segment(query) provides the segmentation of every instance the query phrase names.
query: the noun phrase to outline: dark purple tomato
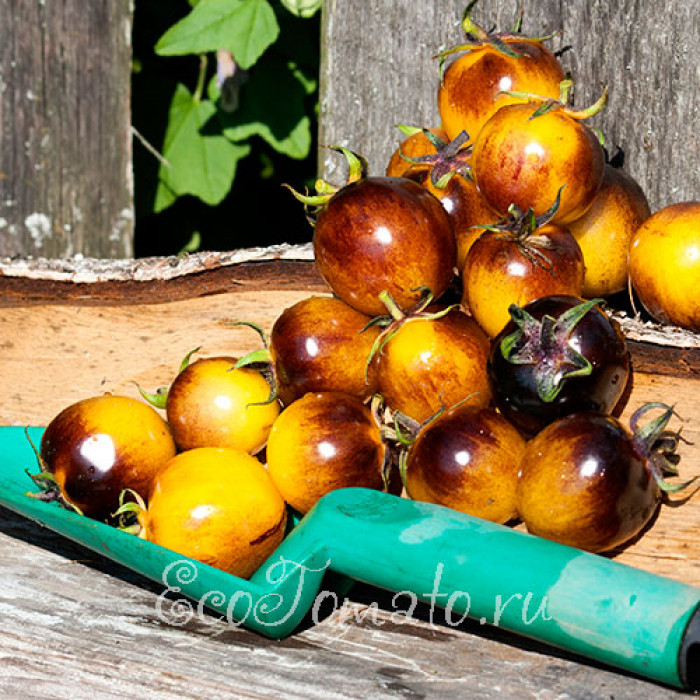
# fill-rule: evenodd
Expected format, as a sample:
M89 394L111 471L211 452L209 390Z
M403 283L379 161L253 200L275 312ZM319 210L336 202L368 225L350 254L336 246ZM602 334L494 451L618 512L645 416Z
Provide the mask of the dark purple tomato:
M608 551L623 544L640 532L653 516L660 501L661 491L648 465L648 454L617 419L594 412L581 412L556 420L530 440L524 453L517 493L517 511L531 533L565 544L594 552Z
M494 401L506 418L525 433L534 434L556 419L578 411L591 410L607 414L613 411L624 393L630 373L629 351L624 336L618 326L596 304L596 300L587 301L574 296L544 296L521 307L511 306L511 320L493 340L488 363L488 374Z
M357 311L373 317L387 312L378 295L387 290L400 309L406 310L418 303L422 296L422 288L428 288L437 299L447 288L452 278L456 260L456 240L448 214L438 199L416 182L400 177L367 177L344 187L333 196L317 217L314 234L314 252L319 271L336 295Z

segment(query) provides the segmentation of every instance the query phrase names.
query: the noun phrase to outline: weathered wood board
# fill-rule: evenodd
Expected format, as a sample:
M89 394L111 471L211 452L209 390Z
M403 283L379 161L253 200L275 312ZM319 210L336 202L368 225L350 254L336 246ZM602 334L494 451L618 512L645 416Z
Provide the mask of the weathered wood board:
M132 3L128 0L96 0L86 3L81 0L4 0L0 5L0 256L24 255L69 256L77 254L115 258L132 255L134 222L130 106Z
M540 37L562 29L562 34L549 42L576 81L576 107L588 106L600 95L602 82L610 86L610 101L604 112L592 121L604 131L611 158L621 149L626 170L640 182L654 210L671 202L700 198L700 82L693 50L700 42L700 3L683 0L669 0L661 5L653 0L617 0L613 3L578 0L481 0L473 9L472 18L487 29L510 30L520 10L524 12L523 33ZM358 2L327 0L324 14L321 81L320 144L346 146L362 153L369 161L371 174L382 173L401 135L394 125L439 126L436 98L439 73L434 55L444 48L465 43L459 20L468 0L365 0ZM346 171L341 156L323 149L319 153L320 175L337 184L344 181Z

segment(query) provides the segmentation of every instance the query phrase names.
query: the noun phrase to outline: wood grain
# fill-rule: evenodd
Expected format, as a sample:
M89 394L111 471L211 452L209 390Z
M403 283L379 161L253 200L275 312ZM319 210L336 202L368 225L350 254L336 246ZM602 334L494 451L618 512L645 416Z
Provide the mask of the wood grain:
M42 255L61 257L79 254L117 258L133 254L133 188L131 162L130 100L131 58L131 3L127 0L97 0L87 3L77 0L30 1L26 0L4 0L0 5L0 203L0 255Z
M564 33L550 42L576 82L576 106L586 106L599 97L602 82L610 85L610 104L592 123L603 129L609 154L623 156L626 170L640 182L654 210L672 202L696 199L700 190L700 83L692 49L700 43L700 4L683 0L668 0L661 9L653 0L619 0L615 2L591 2L587 0L483 0L474 9L471 16L486 28L510 29L519 9L524 9L523 33L542 36L561 29ZM382 174L400 136L395 124L439 125L436 98L438 74L434 55L443 48L464 42L460 19L466 0L428 0L417 5L409 0L367 0L355 3L328 0L324 10L320 126L320 144L348 146L368 157L371 173ZM344 182L346 170L341 157L322 148L318 158L321 176L335 183Z

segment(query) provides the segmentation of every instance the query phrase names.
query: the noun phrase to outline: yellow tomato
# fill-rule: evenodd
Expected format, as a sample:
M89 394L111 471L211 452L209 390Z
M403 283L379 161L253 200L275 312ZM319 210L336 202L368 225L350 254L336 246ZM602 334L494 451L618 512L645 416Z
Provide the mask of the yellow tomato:
M286 505L264 466L255 458L243 451L227 448L196 448L182 453L171 459L158 474L150 491L147 509L138 516L143 528L141 536L156 544L246 579L269 557L283 539L286 525Z
M377 356L377 369L379 380L379 392L392 410L397 410L420 423L435 415L442 407L449 407L472 395L471 405L486 406L491 397L486 367L490 346L487 336L477 323L460 310L453 309L447 315L435 319L418 317L401 322L397 332L388 341ZM429 307L427 313L434 310Z
M382 490L385 449L380 432L368 407L355 397L339 392L307 393L280 413L271 431L266 453L269 472L286 501L299 512L305 513L325 494L342 487L357 486Z
M202 358L187 366L175 379L169 389L166 407L167 417L176 442L182 451L199 447L228 447L240 449L253 454L259 451L265 444L272 425L280 410L277 400L264 404L270 396L270 387L265 379L257 370L246 368L234 369L236 358L224 357Z
M606 165L601 186L590 209L580 218L567 225L583 252L585 271L582 295L588 298L606 296L625 290L627 285L629 249L632 238L637 229L651 214L645 194L637 182L622 170Z
M630 249L630 280L642 304L651 315L660 322L680 326L700 333L700 202L691 201L672 204L656 212L641 225L635 234Z

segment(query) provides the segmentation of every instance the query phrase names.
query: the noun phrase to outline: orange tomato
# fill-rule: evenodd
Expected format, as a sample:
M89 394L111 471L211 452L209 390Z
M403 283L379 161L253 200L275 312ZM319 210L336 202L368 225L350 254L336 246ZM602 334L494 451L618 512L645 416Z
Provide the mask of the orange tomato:
M339 392L308 393L287 407L280 415L273 426L266 451L269 473L287 502L300 513L305 513L325 494L340 487L358 486L382 490L385 449L380 432L368 407L355 397Z
M276 400L263 404L270 396L270 387L264 377L255 369L243 368L233 369L237 359L229 357L210 357L195 361L179 373L169 388L166 406L167 418L177 445L182 451L199 447L228 447L241 449L252 454L258 452L265 444L272 425L280 410L279 404Z
M634 235L630 250L630 280L645 309L658 321L683 327L700 333L700 202L689 201L669 205L651 215L639 228Z
M568 114L566 108L558 107L551 111L532 118L540 104L511 104L498 110L484 126L474 144L472 160L474 177L484 197L495 210L505 215L512 203L523 211L532 208L536 217L544 214L556 199L561 189L560 206L550 222L563 224L581 217L590 207L602 181L605 162L604 153L596 134L587 126Z
M387 166L385 174L391 177L398 177L403 176L408 169L415 165L401 156L413 157L436 154L436 148L421 130L403 139L400 144L401 153L397 147L392 156ZM447 137L443 130L435 128L429 130L444 141L447 141Z
M601 186L589 210L580 218L568 224L569 229L576 239L583 253L585 272L582 293L584 297L591 298L606 296L622 291L627 287L629 263L629 249L632 238L639 227L651 214L645 194L637 182L623 170L606 165Z
M534 233L521 239L503 232L487 231L476 240L469 251L463 274L463 304L491 338L497 335L510 319L508 308L512 303L521 306L539 297L558 294L580 296L584 277L584 263L580 248L568 229L551 223L536 229Z
M229 448L197 448L179 454L166 463L157 476L149 493L147 509L139 514L143 538L179 553L243 578L248 578L272 553L283 539L287 515L284 501L265 468L257 459L242 451Z
M514 51L522 55L518 58L505 55L489 43L476 44L472 47L465 47L465 52L449 65L439 86L437 100L443 128L450 141L464 130L475 140L478 136L483 126L501 107L517 102L516 98L499 93L503 91L518 91L556 98L560 95L560 83L566 76L556 56L539 41L518 37L503 37L503 41Z
M42 437L40 452L45 469L53 475L66 499L88 517L105 520L119 507L119 496L124 489L129 488L139 492L147 491L156 473L176 452L176 447L167 424L153 408L141 401L129 397L106 394L79 401L67 407L51 420Z

